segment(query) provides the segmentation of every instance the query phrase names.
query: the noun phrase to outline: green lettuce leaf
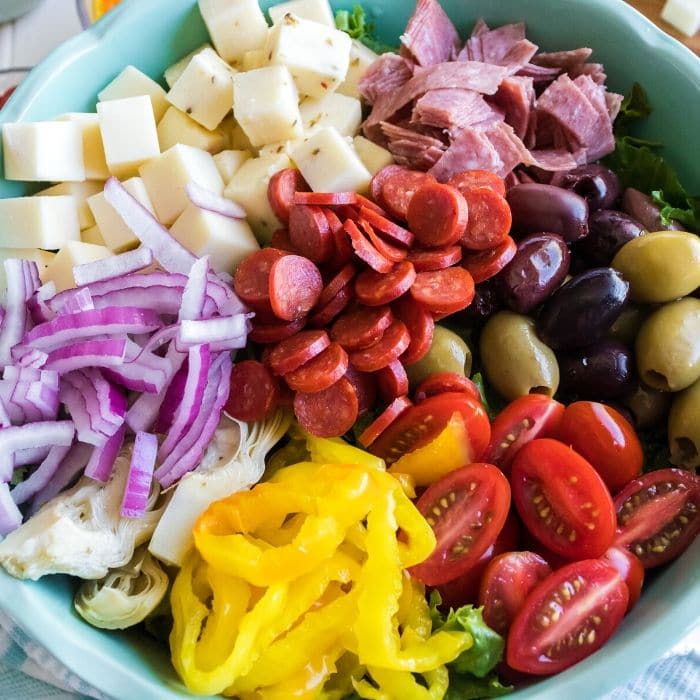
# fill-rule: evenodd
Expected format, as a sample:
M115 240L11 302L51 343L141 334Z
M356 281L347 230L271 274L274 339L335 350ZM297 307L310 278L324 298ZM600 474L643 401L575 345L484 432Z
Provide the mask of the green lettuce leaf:
M390 52L396 52L396 48L388 45L378 40L374 35L375 28L373 23L369 22L364 9L359 5L355 5L352 11L344 10L337 10L335 17L336 28L348 34L351 38L356 39L372 50L379 54Z
M616 131L619 133L622 128L637 120L644 118L650 115L652 110L647 98L646 92L639 83L634 83L630 91L624 98L621 104L619 113L615 122Z
M482 679L476 678L474 676L460 675L450 670L450 675L449 686L443 700L477 700L483 698L494 698L503 696L513 692L514 686L504 686L494 674Z

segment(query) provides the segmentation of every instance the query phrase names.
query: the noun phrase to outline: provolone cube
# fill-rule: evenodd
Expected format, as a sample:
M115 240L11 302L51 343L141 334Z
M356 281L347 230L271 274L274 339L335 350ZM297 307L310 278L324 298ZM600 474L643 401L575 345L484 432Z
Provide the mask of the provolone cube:
M210 130L215 129L232 109L233 103L233 77L236 72L211 49L206 49L192 58L182 74L167 95L168 101L201 125Z
M269 12L273 24L278 23L286 14L290 13L302 18L326 25L334 28L336 27L333 13L328 0L288 0L290 1L277 4L270 7Z
M111 175L107 166L99 123L99 116L95 113L68 113L57 117L57 120L75 122L81 130L83 146L83 156L86 180L105 180Z
M81 231L81 238L82 242L89 243L97 245L106 246L106 243L100 231L99 226L95 225L91 227Z
M8 123L3 125L3 137L5 178L9 180L40 181L82 181L86 180L83 156L83 147L82 132L78 124L70 121L47 121L28 123Z
M225 184L228 184L232 177L240 168L251 156L250 152L246 150L225 150L213 156L214 161Z
M301 94L319 97L334 91L345 78L348 70L351 39L346 33L324 25L297 17L291 14L287 14L272 28L270 64L287 66Z
M216 129L211 131L206 129L175 107L170 107L158 125L157 132L160 147L163 152L178 144L187 145L213 153L219 152L225 147L227 139L223 129Z
M257 50L249 51L244 54L239 64L240 70L244 72L264 67L268 64L267 51L264 49L259 49Z
M80 229L75 198L71 196L61 195L57 196L37 196L0 199L0 248L25 248L32 247L48 250L57 250L67 242L80 240Z
M359 130L362 119L362 112L360 100L336 93L330 93L320 98L306 98L300 105L300 112L303 123L305 136L309 136L323 128L334 127L341 135L353 137Z
M688 37L694 36L700 29L700 6L696 0L667 0L661 14L661 18L672 25Z
M234 78L234 115L254 147L280 141L298 139L304 134L298 104L298 93L289 71L285 66L270 66L249 72L236 74Z
M219 195L223 193L224 183L211 154L203 150L180 144L173 147L156 158L147 163L140 169L140 173L159 220L166 226L172 224L190 202L184 188L189 183L195 183L207 190Z
M199 7L215 48L224 60L231 63L242 58L246 51L263 48L268 32L268 26L257 0L199 0Z
M67 183L61 183L36 193L40 195L52 196L63 195L72 196L75 200L78 214L80 229L82 230L95 225L95 220L88 205L87 200L90 196L103 191L104 186L102 182L89 181L78 183L71 182Z
M274 232L281 224L273 212L269 203L267 194L269 181L273 175L283 169L291 167L291 161L285 154L279 154L260 157L246 161L235 174L227 186L224 193L226 197L240 204L246 211L248 220L258 239L262 243L269 243Z
M367 190L371 177L370 173L364 165L350 142L333 128L327 128L319 131L296 149L293 154L293 159L312 190L319 192L339 192L348 191L363 192Z
M106 199L103 192L89 198L88 203L105 244L114 252L118 253L135 248L139 245L140 241L126 225L123 220L112 206ZM144 206L150 211L155 214L153 207L142 179L138 177L134 177L122 182L124 188Z
M73 267L92 262L112 256L112 252L107 247L78 241L65 244L47 267L42 278L44 282L55 282L57 293L76 286L73 274Z
M130 64L110 83L98 94L98 100L101 102L145 95L151 99L154 114L156 121L160 120L169 106L166 97L166 92L158 83Z
M305 139L296 139L294 140L286 141L269 144L259 149L259 156L276 155L285 154L291 159L294 152L299 145L305 141Z
M207 48L212 48L211 43L205 43L193 51L188 54L165 70L164 77L168 87L172 87L184 71L192 57Z
M363 163L372 176L384 167L394 163L394 159L391 153L386 149L374 143L365 137L358 135L353 141L354 148Z
M351 97L360 98L359 81L373 62L378 58L378 54L370 49L357 39L353 39L351 45L349 60L348 70L344 80L338 88L338 92Z
M260 247L247 221L235 219L202 209L190 203L171 227L170 232L180 243L198 257L209 255L212 267L215 271L232 273L243 259Z
M15 259L27 260L36 262L42 280L46 269L56 255L50 252L34 248L0 248L0 301L4 301L7 285L4 264L4 260Z
M234 150L253 151L254 148L245 132L239 123L234 120L229 136L229 147Z
M138 96L97 103L97 109L108 168L112 174L120 178L134 176L143 163L159 154L160 150L153 109L150 96Z

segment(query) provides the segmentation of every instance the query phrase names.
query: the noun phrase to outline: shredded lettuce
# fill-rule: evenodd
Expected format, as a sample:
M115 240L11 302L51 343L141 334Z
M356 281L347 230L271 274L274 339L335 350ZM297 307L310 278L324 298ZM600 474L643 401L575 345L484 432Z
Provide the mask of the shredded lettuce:
M372 50L379 54L390 52L397 52L396 48L388 45L378 40L374 35L375 27L373 23L368 21L365 10L359 5L355 5L352 11L344 10L337 10L335 17L336 27L340 30L348 34L351 38L356 39Z
M455 673L450 670L449 679L449 686L443 700L477 700L483 698L494 698L503 696L512 693L514 689L513 686L504 686L494 674L481 679L470 676L460 675Z

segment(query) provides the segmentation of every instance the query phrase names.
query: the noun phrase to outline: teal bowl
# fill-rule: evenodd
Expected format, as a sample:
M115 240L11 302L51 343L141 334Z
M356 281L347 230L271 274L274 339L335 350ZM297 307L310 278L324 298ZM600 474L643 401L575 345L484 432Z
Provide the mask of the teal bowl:
M529 37L547 50L592 46L595 60L605 63L611 89L623 92L636 80L647 89L655 109L642 134L664 142L665 153L690 191L700 192L700 128L700 60L620 0L442 0L461 32L468 31L476 18L484 17L491 25L525 19ZM156 78L166 67L203 42L207 36L195 0L125 0L124 4L92 28L61 47L29 75L0 115L0 122L46 119L67 111L94 110L98 91L129 62ZM57 659L86 682L111 697L123 700L172 700L191 696L174 675L166 651L142 633L107 633L88 626L72 611L73 582L65 577L54 577L38 582L20 582L0 572L0 607L31 637L41 642ZM513 698L591 700L629 681L681 640L700 622L700 539L677 561L652 579L638 605L603 649L566 672L519 690ZM395 44L414 5L408 0L364 0L364 7L371 10L382 38ZM0 180L0 198L25 192L23 185Z

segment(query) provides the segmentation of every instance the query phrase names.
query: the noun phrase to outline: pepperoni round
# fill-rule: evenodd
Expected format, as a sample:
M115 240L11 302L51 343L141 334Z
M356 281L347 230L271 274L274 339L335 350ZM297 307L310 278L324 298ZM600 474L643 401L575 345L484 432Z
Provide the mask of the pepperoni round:
M322 263L329 259L333 252L333 239L327 218L324 210L317 206L293 205L290 210L289 225L289 235L292 245L297 249L299 253L315 263Z
M348 236L338 215L329 208L324 211L328 222L333 242L333 253L331 261L336 266L341 266L349 262L353 259L354 252Z
M366 308L362 307L341 316L334 324L330 332L331 338L349 351L365 349L380 340L384 333L392 323L394 318L388 305L374 308Z
M427 309L435 314L448 315L467 308L474 298L475 288L471 275L462 267L452 267L447 269L430 272L419 273L410 291L412 297Z
M283 251L294 253L298 252L293 246L289 237L289 233L286 228L282 228L276 230L272 235L270 246Z
M253 323L253 327L248 336L251 341L260 344L272 344L277 343L296 334L306 326L307 318L302 318L288 323L279 322L275 323Z
M393 270L385 274L380 274L371 270L366 270L359 274L355 281L355 291L360 302L370 306L381 306L396 300L409 290L416 280L416 273L412 263L405 261L395 265Z
M469 213L469 218L466 230L461 239L462 246L471 250L484 250L495 247L504 241L510 232L512 221L511 210L505 198L488 187L478 187L465 190L463 196L467 202Z
M381 189L380 201L391 215L401 220L406 220L409 203L416 191L425 184L436 182L435 177L424 172L407 170L390 174L383 182Z
M317 330L307 330L299 333L279 343L270 351L267 362L275 375L284 375L297 369L324 351L330 344L330 339L325 331Z
M292 390L313 393L324 390L332 385L345 375L348 365L348 355L338 343L331 343L324 351L294 371L289 373L284 376L285 381Z
M365 207L382 216L386 218L387 214L382 207L370 199L358 193L356 206Z
M367 348L350 353L350 361L358 370L368 372L375 372L385 367L400 357L410 344L410 336L407 328L404 323L395 319L382 336L380 340Z
M462 247L454 245L442 248L432 249L421 249L417 248L410 251L407 258L414 266L417 272L433 271L446 268L456 264L462 259Z
M358 203L358 195L354 192L325 193L321 192L303 192L297 191L294 196L294 204L300 204L322 206L354 205Z
M390 164L380 169L373 177L370 183L370 195L375 203L383 207L382 197L381 195L384 182L393 175L399 172L409 172L407 167L394 164Z
M388 219L386 215L380 214L371 208L360 206L359 217L365 220L377 230L396 243L409 247L413 244L415 236L405 228Z
M273 312L282 320L293 321L306 316L318 301L323 287L322 277L317 267L306 257L291 254L286 255L275 262L270 269L269 284L269 296Z
M407 253L406 248L400 248L390 243L377 234L371 225L365 220L361 218L359 221L359 225L368 237L370 241L377 251L387 259L393 262L400 262L406 259Z
M377 394L377 383L374 375L370 373L359 372L350 363L346 372L345 377L352 385L358 398L359 410L359 415L362 415L374 407Z
M504 180L494 173L486 170L468 170L457 174L451 178L448 184L454 187L464 194L468 189L472 189L476 187L488 187L501 196L505 196L506 189Z
M412 197L408 206L407 219L409 227L418 242L425 247L436 248L452 245L461 239L467 228L469 214L466 200L459 190L451 186L435 182L426 184L419 188Z
M413 405L409 399L405 396L401 396L394 400L374 422L363 431L358 438L358 441L366 448L373 444L380 435L396 420L408 409Z
M270 179L268 186L268 199L271 207L276 217L285 224L289 222L290 218L290 210L294 202L294 196L299 191L308 191L309 187L298 169L292 168L288 168L275 173Z
M309 324L316 328L324 328L334 320L337 316L343 312L354 298L354 290L352 284L348 284L337 293L335 297L324 306L318 309L314 315L309 320Z
M295 397L293 406L296 417L303 428L310 434L324 438L340 437L352 428L358 416L359 410L358 398L353 387L349 381L343 377L329 387L321 391L312 393L298 392Z
M357 226L355 222L349 219L344 222L344 228L350 238L351 243L356 256L374 270L380 273L388 273L393 267L393 263L385 257L370 243Z
M404 366L400 360L395 360L382 369L375 373L380 395L384 401L390 402L399 397L408 393L409 387L409 381Z
M284 251L273 248L264 248L248 255L239 265L234 276L234 289L239 298L255 310L265 310L270 308L269 284L270 270L277 261L286 255Z
M392 308L395 314L407 327L411 340L409 346L400 359L404 365L410 365L422 359L429 351L432 344L435 325L432 314L408 295L403 297L393 304Z
M357 273L357 270L353 264L349 263L344 266L335 274L324 288L319 298L318 303L319 308L324 306L332 300L338 293L341 289L351 282Z
M454 372L443 372L430 375L417 388L415 394L415 399L418 404L431 396L444 393L465 393L480 404L482 400L479 390L474 382L464 376Z
M494 277L513 259L517 250L517 246L514 240L509 235L504 241L495 247L484 251L469 252L463 257L462 265L473 277L475 284L478 284Z
M278 405L279 393L278 383L266 366L260 362L252 360L235 363L230 376L230 390L229 397L224 410L231 417L241 421L252 422L262 420L271 415Z

